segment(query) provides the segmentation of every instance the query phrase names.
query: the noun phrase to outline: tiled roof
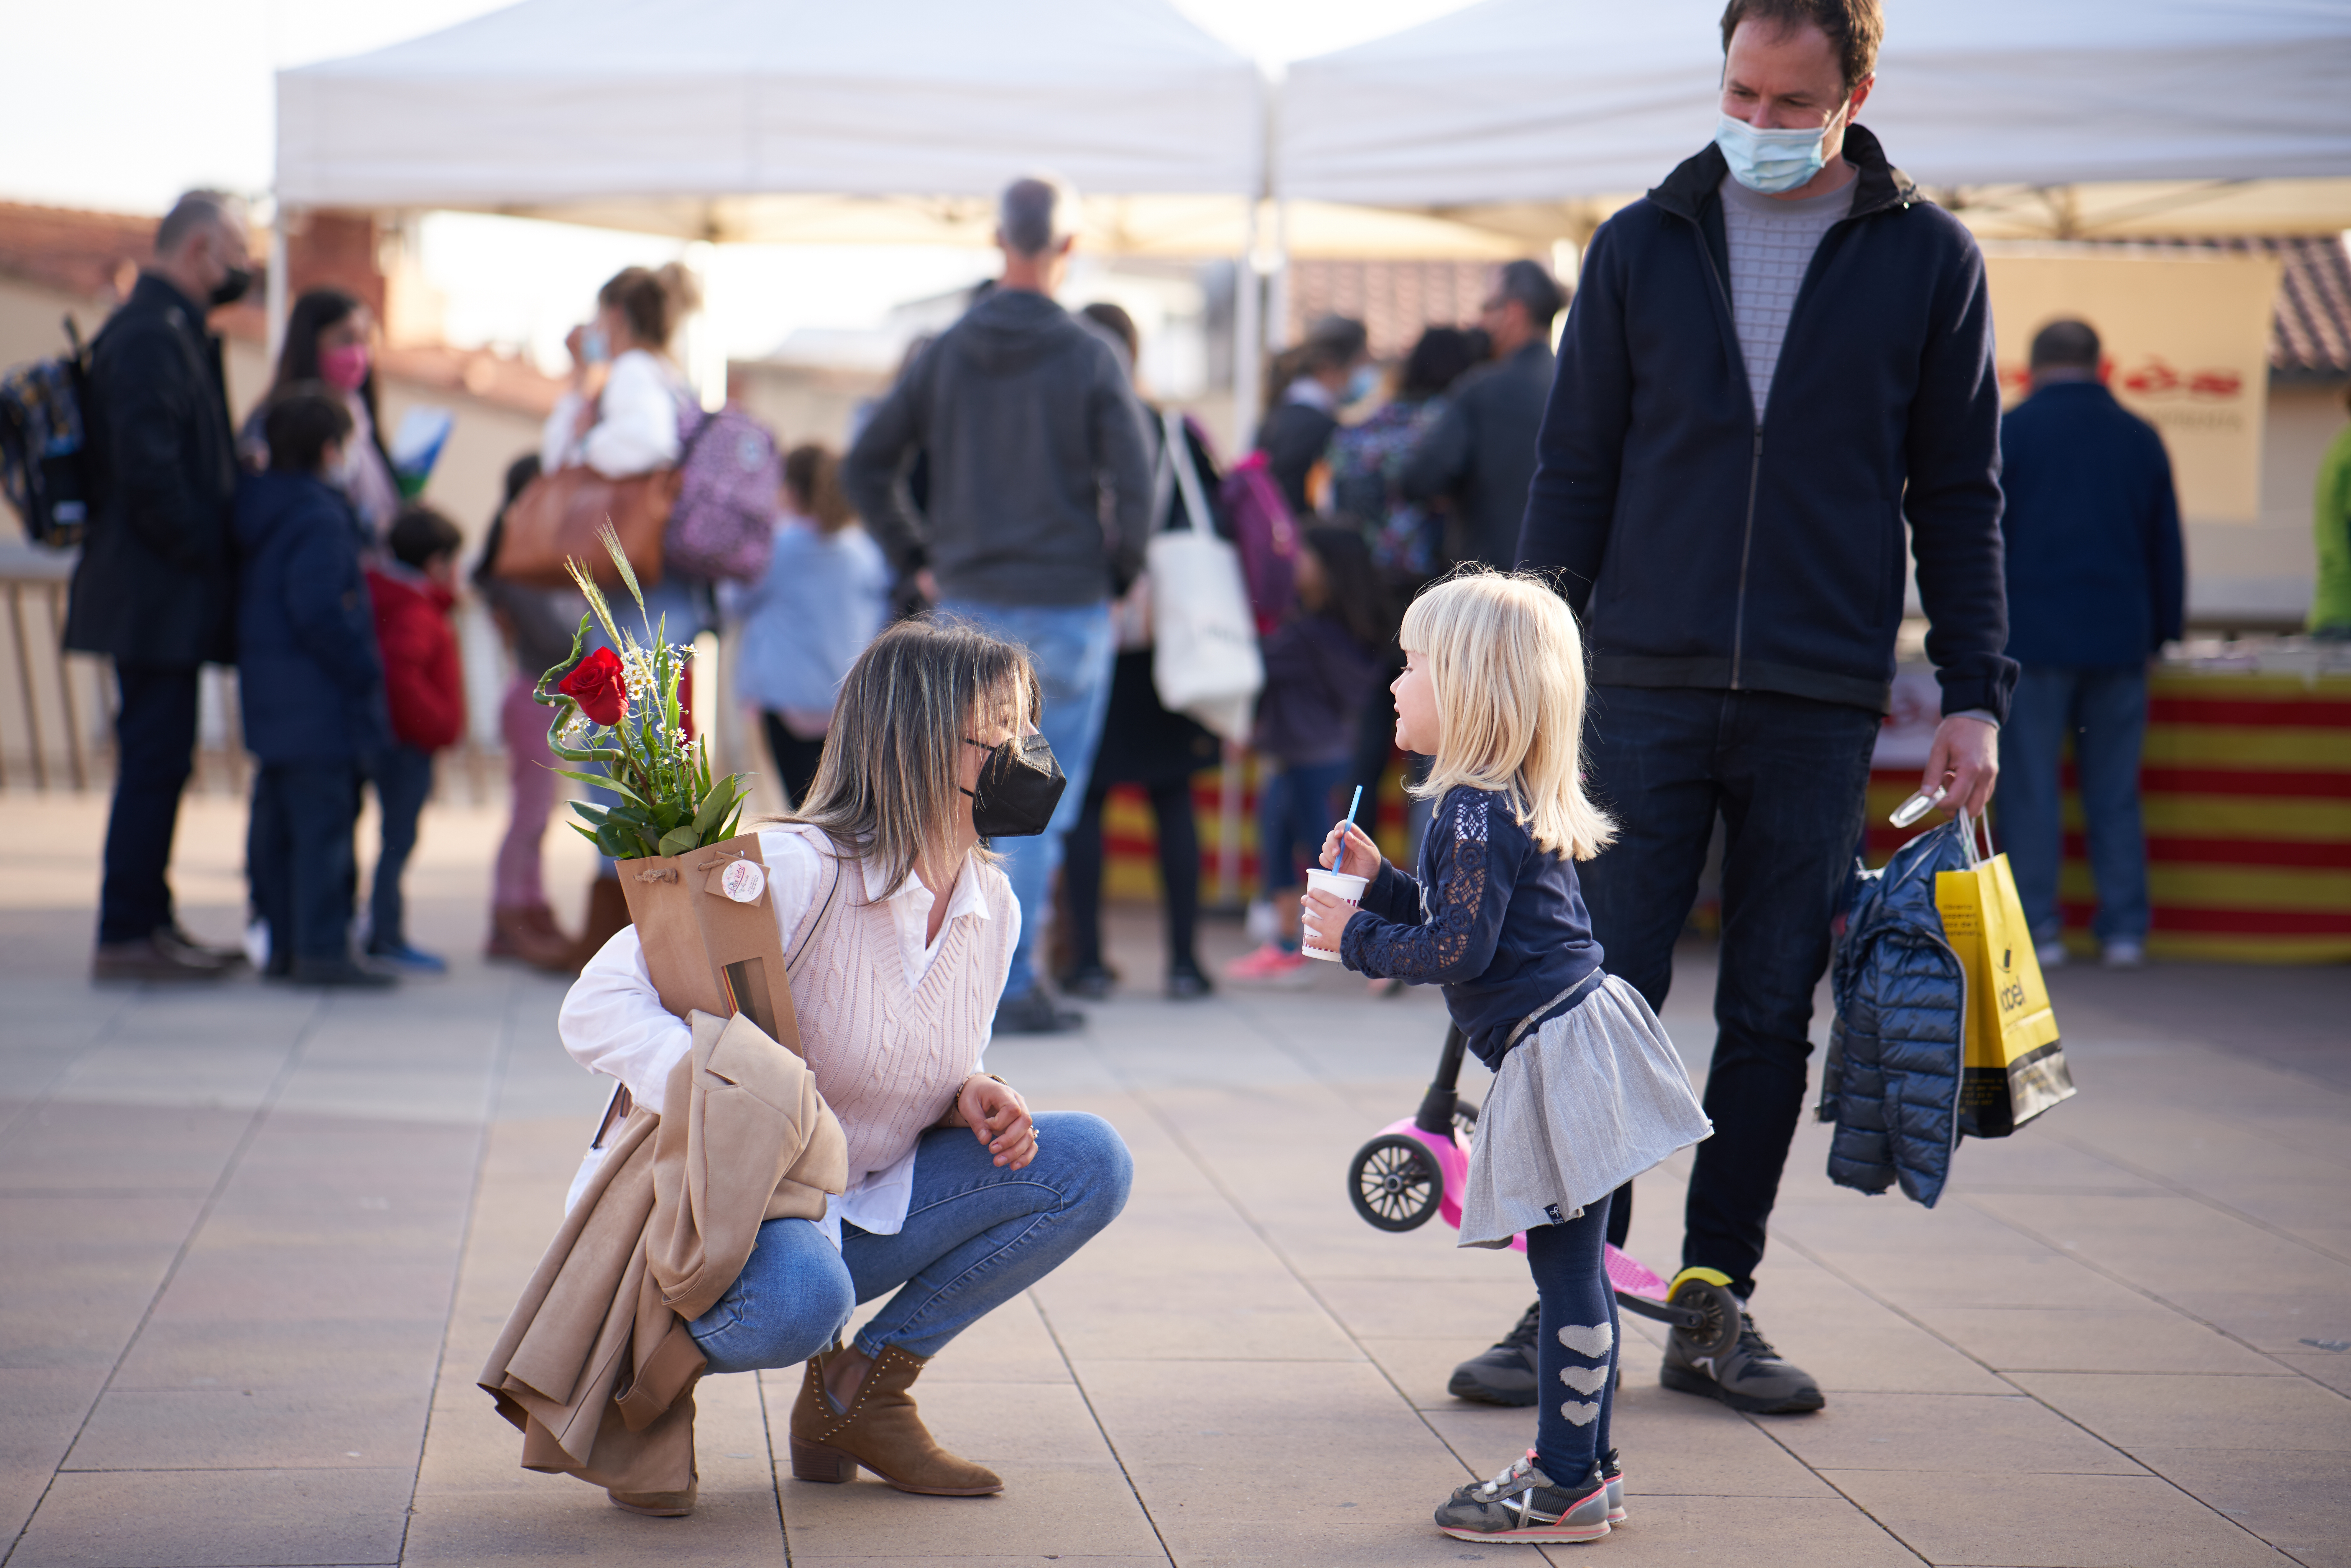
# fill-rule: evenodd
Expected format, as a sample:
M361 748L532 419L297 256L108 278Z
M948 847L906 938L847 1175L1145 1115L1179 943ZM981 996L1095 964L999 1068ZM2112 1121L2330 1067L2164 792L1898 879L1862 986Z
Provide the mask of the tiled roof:
M2216 251L2278 256L2283 264L2273 322L2269 358L2273 375L2282 379L2328 382L2351 379L2351 254L2341 236L2200 238L2181 240L2087 242L2105 248L2126 251Z
M1408 352L1423 329L1431 325L1473 325L1497 268L1492 262L1437 260L1353 261L1301 258L1290 262L1288 318L1281 341L1291 344L1301 340L1308 322L1332 313L1362 320L1368 329L1371 352L1379 359L1395 359Z

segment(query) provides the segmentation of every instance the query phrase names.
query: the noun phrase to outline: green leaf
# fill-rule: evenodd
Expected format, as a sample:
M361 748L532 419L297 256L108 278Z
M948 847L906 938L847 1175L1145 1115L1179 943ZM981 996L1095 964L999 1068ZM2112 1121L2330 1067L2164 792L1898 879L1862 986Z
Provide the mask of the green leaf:
M580 819L593 825L600 826L607 820L611 809L591 801L577 800L570 803L571 809Z
M683 854L699 846L701 841L691 826L674 828L664 834L659 841L658 853L664 856Z
M593 841L603 853L613 858L628 858L638 852L636 835L608 820L592 835Z
M579 822L568 823L592 845L596 845L601 851L601 847L597 833Z
M569 704L571 699L550 694L550 687L574 669L584 656L584 643L591 621L591 615L584 612L568 657L541 674L534 691L534 697L540 703L553 706L558 702Z
M737 835L740 815L739 809L729 817L724 825L708 841L713 842L722 842Z
M608 774L591 773L569 769L554 769L558 776L617 794L627 800L640 800L636 792L621 780Z
M710 791L695 817L693 825L697 833L705 835L724 819L736 798L732 789L735 779L729 779L725 784Z

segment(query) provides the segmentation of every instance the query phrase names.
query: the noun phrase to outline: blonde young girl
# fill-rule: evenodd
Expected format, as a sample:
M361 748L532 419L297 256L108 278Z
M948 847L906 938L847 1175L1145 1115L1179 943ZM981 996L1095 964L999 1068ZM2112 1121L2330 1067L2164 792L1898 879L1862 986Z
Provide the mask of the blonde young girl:
M1607 1441L1619 1329L1604 1261L1609 1197L1620 1184L1710 1132L1677 1053L1639 994L1604 972L1573 870L1610 843L1614 825L1582 791L1580 749L1586 687L1579 629L1562 599L1540 580L1479 570L1433 585L1407 611L1401 633L1408 666L1394 684L1399 746L1435 758L1429 779L1414 792L1437 801L1415 878L1386 863L1363 831L1343 823L1325 840L1323 865L1369 879L1358 911L1319 891L1304 900L1309 937L1364 975L1439 985L1469 1048L1497 1074L1481 1113L1463 1201L1460 1245L1500 1248L1522 1230L1541 1301L1537 1448L1489 1482L1460 1489L1436 1511L1437 1525L1456 1539L1545 1543L1594 1541L1622 1519L1621 1472Z

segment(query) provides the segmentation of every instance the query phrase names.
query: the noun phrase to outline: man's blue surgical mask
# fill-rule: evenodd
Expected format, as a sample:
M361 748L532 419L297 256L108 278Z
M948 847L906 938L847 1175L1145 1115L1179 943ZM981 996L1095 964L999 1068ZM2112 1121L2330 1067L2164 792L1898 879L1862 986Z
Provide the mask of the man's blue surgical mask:
M610 356L609 344L601 328L589 327L581 335L581 356L585 362L591 365L606 362Z
M1379 374L1374 366L1367 362L1356 366L1351 373L1341 400L1343 404L1353 404L1370 397L1379 387Z
M1731 175L1743 186L1762 194L1777 194L1800 187L1819 173L1825 162L1824 138L1837 122L1834 116L1826 126L1813 129L1761 130L1725 113L1719 116L1715 140L1726 158Z

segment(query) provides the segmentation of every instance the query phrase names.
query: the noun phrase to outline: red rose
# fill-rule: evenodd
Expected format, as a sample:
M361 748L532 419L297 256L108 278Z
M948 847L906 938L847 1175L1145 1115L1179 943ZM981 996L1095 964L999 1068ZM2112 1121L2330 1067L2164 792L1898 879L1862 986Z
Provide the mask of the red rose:
M610 648L600 647L591 652L555 686L558 692L575 700L583 713L593 722L607 726L618 725L626 707L627 691L621 661Z

